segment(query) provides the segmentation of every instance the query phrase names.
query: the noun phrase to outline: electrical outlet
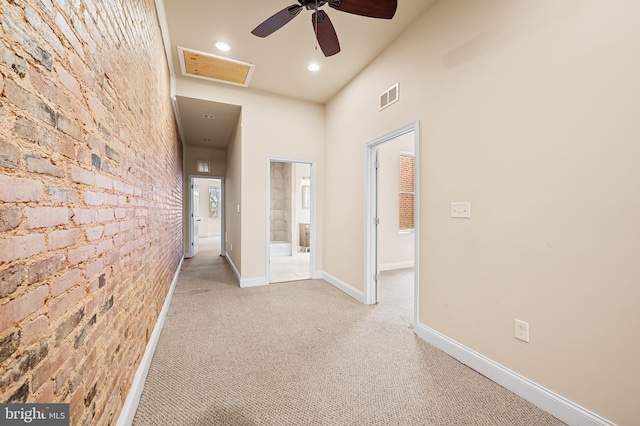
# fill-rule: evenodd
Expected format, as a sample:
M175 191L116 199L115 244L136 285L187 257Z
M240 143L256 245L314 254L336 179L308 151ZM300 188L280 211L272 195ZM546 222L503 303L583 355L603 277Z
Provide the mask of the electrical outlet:
M455 202L451 204L451 218L471 218L471 207L470 202Z
M515 338L526 342L529 343L529 324L526 322L516 319L515 320Z

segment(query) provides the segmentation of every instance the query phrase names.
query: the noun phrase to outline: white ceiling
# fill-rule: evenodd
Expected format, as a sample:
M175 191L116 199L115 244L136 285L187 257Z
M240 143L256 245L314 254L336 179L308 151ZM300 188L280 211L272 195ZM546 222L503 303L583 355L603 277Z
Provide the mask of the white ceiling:
M249 88L323 104L328 101L388 46L436 0L398 0L398 10L392 20L375 19L348 14L331 8L326 5L322 8L329 16L337 32L342 52L326 59L316 46L310 11L304 10L285 26L266 38L260 38L251 34L251 30L273 14L293 4L297 4L296 0L231 1L227 0L164 0L158 2L160 8L164 2L164 10L167 22L174 75L181 75L177 48L181 47L254 64L255 70ZM225 134L230 135L238 120L222 124L223 116L233 119L235 111L220 113L226 105L177 97L177 102L183 134L186 145L226 145ZM203 118L204 114L212 113L213 108L217 110L215 135L211 133L211 121ZM231 47L230 52L221 52L214 46L217 41L227 42ZM307 70L309 62L317 62L322 69L314 73ZM221 84L198 79L203 84L217 85ZM203 139L213 139L212 144Z

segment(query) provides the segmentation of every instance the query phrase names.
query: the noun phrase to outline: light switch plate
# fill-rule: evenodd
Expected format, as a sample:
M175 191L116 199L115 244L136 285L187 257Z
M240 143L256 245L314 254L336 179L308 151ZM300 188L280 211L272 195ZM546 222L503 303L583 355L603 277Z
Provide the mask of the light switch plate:
M470 202L452 202L451 205L451 218L471 218L471 207Z

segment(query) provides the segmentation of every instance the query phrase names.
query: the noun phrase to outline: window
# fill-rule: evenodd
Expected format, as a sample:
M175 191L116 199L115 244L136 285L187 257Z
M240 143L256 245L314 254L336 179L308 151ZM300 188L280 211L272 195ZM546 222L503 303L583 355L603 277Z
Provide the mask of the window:
M197 160L197 171L201 173L209 173L210 171L210 162L208 161L201 160Z
M399 229L402 231L414 230L414 197L415 193L414 182L414 155L409 153L402 153L399 157Z

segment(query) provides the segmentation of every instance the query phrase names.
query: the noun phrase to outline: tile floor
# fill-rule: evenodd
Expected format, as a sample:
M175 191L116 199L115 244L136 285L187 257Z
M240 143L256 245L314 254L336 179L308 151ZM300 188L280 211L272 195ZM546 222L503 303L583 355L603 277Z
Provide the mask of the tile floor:
M271 257L270 262L270 273L269 282L272 283L309 279L311 278L310 269L310 253L306 253L294 252L292 256Z

